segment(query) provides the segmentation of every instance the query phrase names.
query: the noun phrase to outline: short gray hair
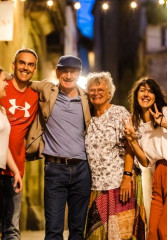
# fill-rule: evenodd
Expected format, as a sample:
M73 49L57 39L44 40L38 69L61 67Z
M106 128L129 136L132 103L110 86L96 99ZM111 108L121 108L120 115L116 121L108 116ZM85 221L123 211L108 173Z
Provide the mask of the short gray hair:
M34 55L35 59L36 57L36 62L38 62L38 57L37 53L33 50L28 48L23 48L25 49L19 49L15 54L14 63L16 63L18 55L21 53L29 53L33 55Z
M110 95L109 101L111 101L114 95L116 88L113 82L113 80L110 73L108 72L96 72L92 73L89 73L87 76L87 82L86 89L88 93L90 86L92 83L99 84L102 82L100 81L105 81L105 82L108 87L109 97Z

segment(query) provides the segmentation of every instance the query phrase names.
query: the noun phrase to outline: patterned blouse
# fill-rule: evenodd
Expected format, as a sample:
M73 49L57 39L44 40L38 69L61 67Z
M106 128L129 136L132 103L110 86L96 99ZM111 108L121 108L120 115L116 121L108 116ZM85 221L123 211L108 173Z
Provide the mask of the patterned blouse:
M92 117L88 130L85 141L86 148L87 154L92 176L92 190L109 190L114 189L120 187L122 179L124 168L124 162L125 150L123 142L125 138L124 133L124 129L122 119L123 118L128 121L130 115L128 111L122 106L117 106L112 104L111 106L105 113L98 117Z

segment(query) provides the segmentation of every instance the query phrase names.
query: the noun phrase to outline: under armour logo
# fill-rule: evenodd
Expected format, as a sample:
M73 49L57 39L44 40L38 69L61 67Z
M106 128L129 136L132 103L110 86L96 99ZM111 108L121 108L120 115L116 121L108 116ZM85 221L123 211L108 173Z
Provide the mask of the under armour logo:
M24 117L29 117L30 115L28 110L31 106L26 102L25 103L25 107L19 106L16 105L16 99L10 99L9 102L11 103L12 107L9 108L9 110L14 116L16 108L17 109L26 111L25 112Z

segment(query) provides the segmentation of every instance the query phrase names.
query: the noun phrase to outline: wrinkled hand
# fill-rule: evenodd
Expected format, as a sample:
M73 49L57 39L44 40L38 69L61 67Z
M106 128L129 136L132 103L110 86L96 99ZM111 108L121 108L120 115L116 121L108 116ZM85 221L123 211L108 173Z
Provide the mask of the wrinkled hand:
M155 111L154 113L151 109L149 109L150 113L153 117L155 122L160 126L165 125L166 124L166 120L162 113L158 111L158 109L156 103L154 103L154 107Z
M123 119L124 129L125 137L127 138L128 142L133 142L131 141L136 140L136 135L133 125L131 117L129 119L129 123L127 123L123 117L122 121Z
M131 178L130 176L126 176L124 175L121 183L120 190L120 201L125 202L127 202L131 196L131 185L132 187L131 182Z
M15 172L14 179L14 185L13 185L15 189L15 192L18 193L22 190L22 179L19 172L17 172L16 174Z

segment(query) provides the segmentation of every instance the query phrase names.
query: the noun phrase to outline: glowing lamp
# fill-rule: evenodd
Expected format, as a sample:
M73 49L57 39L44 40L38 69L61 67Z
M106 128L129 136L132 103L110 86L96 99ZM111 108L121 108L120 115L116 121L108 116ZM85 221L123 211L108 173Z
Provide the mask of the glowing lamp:
M130 5L132 9L133 7L133 9L137 8L137 4L136 1L132 1Z
M106 2L105 1L102 5L102 9L104 10L108 10L109 8L109 4Z
M54 6L53 5L53 1L52 0L48 0L47 3L48 7Z
M79 1L76 1L74 4L74 8L77 10L79 10L81 7L81 5Z

